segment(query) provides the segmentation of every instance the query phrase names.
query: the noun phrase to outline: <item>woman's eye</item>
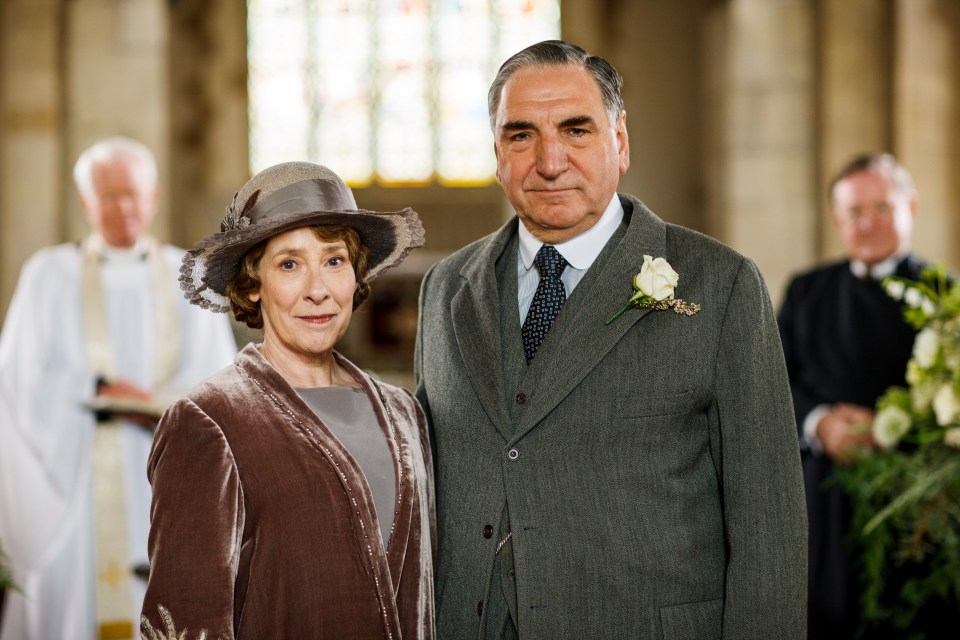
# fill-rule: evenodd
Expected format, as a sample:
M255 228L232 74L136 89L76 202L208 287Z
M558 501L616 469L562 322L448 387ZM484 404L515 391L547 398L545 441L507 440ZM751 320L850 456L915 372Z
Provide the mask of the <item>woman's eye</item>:
M340 266L345 263L345 259L341 256L334 256L329 259L328 262L331 266Z
M294 268L296 263L292 260L285 260L280 265L281 269L285 270L289 270Z

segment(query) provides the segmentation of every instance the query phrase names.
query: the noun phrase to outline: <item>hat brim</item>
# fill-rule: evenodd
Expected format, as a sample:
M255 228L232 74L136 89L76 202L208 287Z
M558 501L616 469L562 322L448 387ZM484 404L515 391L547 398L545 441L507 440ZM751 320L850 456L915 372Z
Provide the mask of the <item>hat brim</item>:
M369 252L366 282L371 281L387 269L397 265L414 249L424 245L424 230L417 214L409 208L393 212L378 212L362 210L291 212L274 216L268 223L250 225L240 229L231 229L210 235L197 242L184 257L180 272L180 285L187 300L204 308L222 312L229 311L231 307L226 292L227 285L237 276L244 255L255 245L278 234L298 228L322 225L341 224L355 229Z

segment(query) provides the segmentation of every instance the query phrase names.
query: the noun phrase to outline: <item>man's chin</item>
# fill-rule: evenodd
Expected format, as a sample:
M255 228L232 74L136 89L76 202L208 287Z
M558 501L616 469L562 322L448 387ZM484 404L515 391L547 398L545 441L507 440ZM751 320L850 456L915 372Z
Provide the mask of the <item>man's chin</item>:
M875 251L862 251L853 256L853 258L871 266L879 263L891 257L895 252L895 250L877 250Z

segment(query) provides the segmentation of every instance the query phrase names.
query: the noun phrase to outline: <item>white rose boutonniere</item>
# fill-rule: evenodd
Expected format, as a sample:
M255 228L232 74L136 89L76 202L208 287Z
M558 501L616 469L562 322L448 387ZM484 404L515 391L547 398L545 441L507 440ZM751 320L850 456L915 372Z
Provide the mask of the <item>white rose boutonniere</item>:
M693 315L701 309L699 304L689 303L674 297L674 292L679 280L679 275L663 257L653 258L648 255L644 255L641 270L633 279L634 294L623 307L607 320L604 324L610 324L631 307L640 307L658 310L673 309L677 314Z

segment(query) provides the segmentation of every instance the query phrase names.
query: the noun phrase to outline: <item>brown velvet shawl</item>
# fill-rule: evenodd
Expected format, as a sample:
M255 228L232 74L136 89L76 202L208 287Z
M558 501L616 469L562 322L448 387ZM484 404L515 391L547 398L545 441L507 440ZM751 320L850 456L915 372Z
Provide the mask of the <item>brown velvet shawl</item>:
M338 361L357 379L370 398L393 455L397 480L397 502L389 548L384 550L371 494L360 467L291 387L251 344L238 353L235 363L201 384L168 409L158 427L148 468L153 494L149 547L151 568L141 624L146 638L165 636L171 627L193 640L205 629L207 639L324 638L346 640L433 638L433 550L435 546L432 461L423 411L409 392L374 380L337 353Z

